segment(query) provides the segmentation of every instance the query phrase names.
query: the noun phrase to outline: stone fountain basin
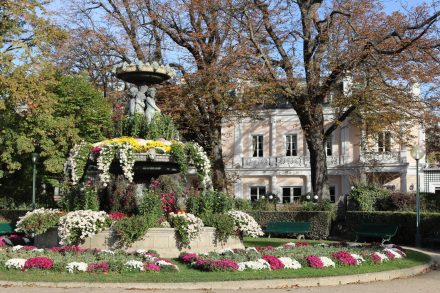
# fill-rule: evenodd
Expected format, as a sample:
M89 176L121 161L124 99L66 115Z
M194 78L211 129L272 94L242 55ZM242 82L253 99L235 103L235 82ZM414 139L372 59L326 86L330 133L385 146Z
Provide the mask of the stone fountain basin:
M151 249L157 251L161 257L168 258L177 258L181 252L186 251L201 253L220 250L226 248L244 248L242 240L236 236L232 236L224 243L220 243L216 242L215 233L215 228L211 227L204 227L199 237L190 242L190 247L181 247L176 237L174 228L153 228L149 229L144 238L135 242L131 246L122 249L128 252L136 251L140 249L147 250ZM117 242L119 238L110 228L97 234L92 237L86 238L84 243L79 247L90 249L104 249L111 250L120 249ZM45 233L35 237L34 244L37 248L48 248L56 246L60 246L56 227L51 229Z
M117 77L122 80L126 82L135 84L136 85L150 85L159 84L171 78L170 77L165 71L155 71L157 72L151 71L127 71L125 72L120 72L116 74Z

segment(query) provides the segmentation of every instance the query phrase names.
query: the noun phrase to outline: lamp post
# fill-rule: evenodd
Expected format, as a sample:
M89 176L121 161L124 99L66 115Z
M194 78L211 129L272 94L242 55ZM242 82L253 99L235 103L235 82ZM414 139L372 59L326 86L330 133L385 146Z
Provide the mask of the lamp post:
M415 239L416 247L420 247L421 245L420 224L420 204L419 183L419 160L423 158L425 154L424 150L423 149L420 145L415 145L411 151L411 155L416 161L416 232Z
M32 196L32 209L35 209L36 205L35 203L36 187L36 175L37 171L36 169L36 165L38 158L38 154L36 153L32 153L33 172L33 179Z

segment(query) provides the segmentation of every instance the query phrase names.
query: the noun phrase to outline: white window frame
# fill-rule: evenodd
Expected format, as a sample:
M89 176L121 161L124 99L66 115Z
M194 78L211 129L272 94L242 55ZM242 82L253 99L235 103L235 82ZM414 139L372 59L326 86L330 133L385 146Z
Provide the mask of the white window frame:
M329 135L328 134L326 141L326 147L325 145L326 151L326 156L333 156L333 133ZM329 147L329 141L330 143L330 149ZM329 149L330 151L330 155L327 153L329 153Z
M377 134L377 152L381 153L386 152L391 152L392 144L392 135L390 131L388 130L386 130ZM382 137L382 146L379 145L381 139Z
M298 156L298 135L299 134L295 133L284 134L284 156L289 157L294 157ZM287 155L288 147L288 137L296 137L295 144L295 155Z
M268 189L266 185L251 185L253 186L249 186L249 201L252 202L252 188L257 188L257 199L258 201L261 197L262 196L267 194L267 191ZM264 193L262 194L260 194L260 188L264 188Z
M295 201L293 189L294 191L294 188L300 188L301 190L301 194L302 196L304 192L304 188L303 186L295 185L297 186L294 185L290 186L281 186L280 189L280 203L284 203L283 200L284 196L283 195L283 189L285 188L289 188L290 190L290 202L288 203L292 203L299 202L300 198L298 198L298 201Z
M251 137L251 152L250 156L255 158L259 158L264 157L264 135L262 134L252 134ZM261 147L262 156L259 156L258 141L257 142L257 153L256 151L257 156L254 156L255 151L254 146L254 137L260 137L262 138Z

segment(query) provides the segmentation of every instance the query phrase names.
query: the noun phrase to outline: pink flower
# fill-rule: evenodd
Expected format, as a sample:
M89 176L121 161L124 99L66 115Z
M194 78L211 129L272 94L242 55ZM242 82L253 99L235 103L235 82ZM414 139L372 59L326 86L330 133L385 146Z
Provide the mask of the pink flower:
M303 246L307 246L311 244L308 242L296 242L295 245L297 247Z
M100 272L98 271L104 272L104 273L109 271L109 266L107 262L105 261L102 262L94 263L89 264L88 267L87 271L90 272Z
M349 253L345 251L342 250L337 252L332 255L334 258L338 260L344 264L351 265L357 265L357 260Z
M145 271L159 272L160 270L160 266L157 265L153 263L146 263L144 267Z
M187 263L193 262L197 260L199 258L197 254L193 253L184 253L180 255L179 258L182 262Z
M390 251L386 250L384 251L386 256L391 260L394 260L395 259L395 255Z
M211 270L210 266L212 262L211 260L201 259L197 259L192 265L193 267L197 269L204 270L208 271Z
M99 144L98 146L91 147L93 148L91 150L92 154L99 154L101 152L102 148Z
M321 259L317 256L313 255L310 255L306 257L306 259L310 267L315 268L324 268L324 264Z
M376 253L372 253L371 256L372 261L375 263L381 263L382 261L381 257L377 254Z
M284 264L275 256L270 255L266 255L261 258L265 260L270 264L270 268L273 270L277 270L282 269L284 268Z
M52 259L45 257L32 257L34 258L30 258L26 261L24 266L23 269L24 270L32 268L47 270L51 269L53 267L53 263L54 263Z
M271 246L257 246L255 247L257 251L272 251L273 249L273 247Z
M234 271L238 270L238 265L235 261L228 259L219 259L221 260L212 261L210 265L209 266L210 271Z

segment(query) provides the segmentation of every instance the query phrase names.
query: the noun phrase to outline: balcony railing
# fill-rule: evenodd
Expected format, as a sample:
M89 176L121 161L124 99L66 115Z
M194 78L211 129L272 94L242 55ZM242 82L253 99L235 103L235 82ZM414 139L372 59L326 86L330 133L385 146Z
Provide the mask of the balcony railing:
M401 157L401 153L399 152L362 152L360 156L360 161L364 163L373 163L384 164L388 164L405 163L404 158Z
M310 157L304 156L292 156L288 157L284 156L278 157L248 157L242 159L242 168L301 168L310 167ZM330 167L336 166L340 164L340 159L336 156L327 157L327 166Z

